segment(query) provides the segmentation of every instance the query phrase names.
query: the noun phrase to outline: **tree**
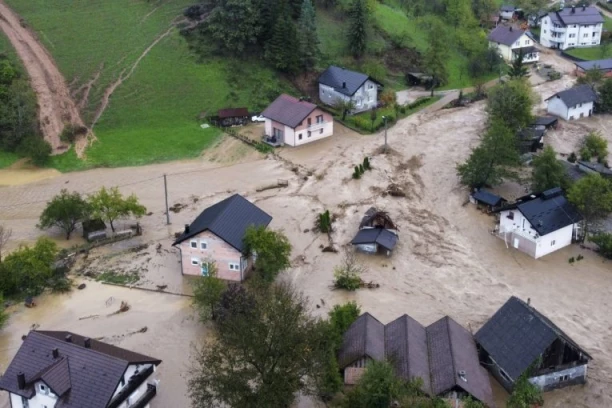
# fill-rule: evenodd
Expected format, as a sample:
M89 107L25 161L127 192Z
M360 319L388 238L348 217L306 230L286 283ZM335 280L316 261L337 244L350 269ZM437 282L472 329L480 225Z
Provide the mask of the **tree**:
M350 51L355 58L360 58L365 53L367 41L367 23L368 17L367 12L367 8L365 0L354 0L349 15L350 21L348 33L349 47Z
M568 199L580 212L583 215L585 223L584 233L585 237L588 231L589 223L596 220L604 217L612 211L612 183L608 180L603 178L597 173L591 173L574 183L570 188L568 192Z
M446 14L448 20L455 28L462 27L475 27L476 22L472 8L472 0L445 0Z
M311 0L303 0L300 16L298 23L298 37L300 49L299 53L302 67L308 70L312 70L318 61L319 53L319 42L316 25L316 14Z
M440 21L434 20L430 28L429 41L429 46L423 58L423 63L426 71L432 78L431 96L433 96L434 90L438 85L448 82L448 73L446 65L448 58L448 47L443 35L445 28Z
M355 104L353 100L351 99L347 99L339 98L335 101L334 106L335 108L341 111L342 115L342 121L346 120L346 118L347 114L351 112L355 108Z
M489 24L490 19L492 15L494 15L498 8L498 7L494 0L474 0L472 3L472 8L474 16L478 19L481 25L485 25Z
M249 227L244 235L245 253L251 255L256 254L256 258L254 266L259 276L265 282L269 283L273 281L280 272L290 266L291 245L287 237L281 232L268 229L261 227Z
M565 168L557 159L554 149L550 146L546 146L542 153L539 155L534 157L533 161L532 182L533 182L532 189L539 192L545 191L555 187L560 187L566 190L569 186L569 180L566 173Z
M516 80L512 80L489 89L487 101L487 109L489 116L489 121L500 120L513 134L533 123L532 107L535 101L535 96L526 81Z
M491 186L501 183L504 177L508 177L513 175L510 168L519 164L519 156L516 143L516 139L513 133L507 128L501 120L496 120L490 124L483 137L480 145L474 149L466 162L457 166L457 171L462 183L472 188L480 188L484 186Z
M31 162L37 166L41 167L47 164L52 150L51 146L39 136L27 136L22 140L17 149L17 152L20 156L29 157Z
M119 219L126 218L130 216L134 216L138 218L146 214L146 208L140 204L137 197L133 194L124 198L117 187L113 187L107 190L106 187L102 187L98 192L89 196L89 203L93 217L102 219L109 222L113 232L115 232L114 222Z
M514 388L507 402L506 407L509 408L530 408L536 406L542 406L544 402L541 390L529 381L527 373L523 373L517 380L514 385Z
M594 88L598 86L605 79L602 72L598 67L594 67L586 71L584 75L578 77L577 84L587 84Z
M524 63L524 54L522 50L523 49L519 49L519 53L513 60L508 74L511 79L519 79L528 77L528 70Z
M322 373L326 352L324 347L326 334L319 321L310 315L305 297L286 284L251 289L255 300L253 307L243 314L233 314L217 324L218 328L215 339L198 351L194 368L188 384L189 394L194 408L228 407L260 408L271 407L287 407L293 402L296 392L309 393L315 392L316 380Z
M358 261L354 252L347 249L345 251L342 263L334 268L334 287L350 291L354 291L360 288L362 282L360 275L366 271L366 267Z
M377 111L376 109L372 109L370 112L371 126L371 130L374 131L374 124L377 118Z
M2 257L3 251L6 246L12 235L12 229L9 228L4 226L5 225L0 225L0 263L2 263Z
M4 298L1 292L0 295L0 329L2 329L7 321L9 316L7 314L5 310L4 303Z
M602 84L599 89L599 101L598 108L603 112L612 113L612 78L607 78Z
M299 49L298 34L296 30L295 24L287 12L281 12L272 30L272 36L265 46L265 59L269 62L278 70L290 73L294 73L298 71L299 67Z
M72 232L76 229L77 224L88 218L90 211L89 205L78 192L69 193L66 189L62 189L59 195L57 195L49 202L41 214L38 227L41 229L46 229L52 227L58 227L64 231L67 240L69 240Z
M194 297L193 301L199 312L201 321L205 322L211 319L215 319L216 315L215 311L219 307L219 303L226 288L225 283L217 277L217 268L214 261L206 261L208 268L208 276L204 276L195 281L193 288Z
M217 323L221 323L231 317L239 315L247 315L255 306L255 300L253 295L246 290L245 286L235 283L230 283L222 293L218 302L214 310L215 320Z
M602 137L599 132L592 131L584 138L582 147L580 151L581 157L584 160L591 160L591 158L596 157L600 163L606 160L608 153L607 146L608 144L606 139Z
M214 6L208 16L204 29L225 49L236 55L241 55L246 47L257 42L259 36L262 31L262 26L260 16L259 2L255 0L216 0Z
M588 240L594 243L598 246L598 252L603 256L608 259L612 259L612 234L608 233L600 233L592 235Z
M342 337L354 321L358 318L361 313L360 307L356 303L354 300L341 305L335 305L329 313L329 321L331 325L337 348L341 347Z

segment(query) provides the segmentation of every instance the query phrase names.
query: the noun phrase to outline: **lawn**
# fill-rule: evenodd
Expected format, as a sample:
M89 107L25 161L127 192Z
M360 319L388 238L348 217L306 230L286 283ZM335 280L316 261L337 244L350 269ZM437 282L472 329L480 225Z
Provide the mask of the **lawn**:
M258 61L240 61L214 56L200 57L190 49L186 40L176 30L159 42L141 61L130 78L113 93L108 107L94 128L98 140L87 151L85 160L78 160L73 150L52 158L51 165L62 171L67 171L99 166L128 166L197 156L220 135L217 129L202 129L198 117L202 112L215 113L218 108L244 106L252 110L260 110L281 92L292 92L292 87L273 71L265 67ZM103 1L77 0L69 2L62 0L8 0L9 4L34 28L56 60L68 83L72 84L73 89L86 82L102 67L101 74L90 95L89 105L84 112L85 121L90 123L104 91L122 71L128 69L157 36L167 31L173 21L192 0L171 0L163 2L108 0Z
M579 58L585 60L597 60L601 59L612 58L612 47L608 47L605 54L602 54L602 49L599 45L595 47L581 48L575 48L570 50L564 51L568 54L574 57Z
M608 31L612 31L612 18L605 16L604 17L605 22L604 20L603 28Z
M5 168L11 165L16 162L19 158L19 156L14 153L0 151L0 169Z

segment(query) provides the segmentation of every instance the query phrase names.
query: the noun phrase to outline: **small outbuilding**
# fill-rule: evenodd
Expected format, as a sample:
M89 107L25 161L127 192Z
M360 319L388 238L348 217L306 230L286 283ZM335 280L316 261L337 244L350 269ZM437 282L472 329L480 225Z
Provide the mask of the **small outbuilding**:
M507 203L507 200L488 191L481 189L474 192L470 197L471 202L487 212L489 212L500 208Z
M545 126L543 127L547 130L553 128L553 129L557 127L558 123L558 118L557 118L553 116L537 116L534 121L534 122L531 127Z
M397 227L386 212L370 207L366 212L360 224L358 232L350 243L359 251L371 254L384 253L389 257L398 241Z
M218 110L218 121L219 125L225 127L247 125L250 121L250 116L247 108L229 108L225 109Z
M587 161L578 161L578 168L585 173L595 173L599 174L603 177L612 178L612 170L604 165L600 163L593 162Z
M612 77L612 59L603 59L601 60L581 61L575 63L576 67L575 74L580 77L586 75L587 71L594 70L598 71L605 77Z

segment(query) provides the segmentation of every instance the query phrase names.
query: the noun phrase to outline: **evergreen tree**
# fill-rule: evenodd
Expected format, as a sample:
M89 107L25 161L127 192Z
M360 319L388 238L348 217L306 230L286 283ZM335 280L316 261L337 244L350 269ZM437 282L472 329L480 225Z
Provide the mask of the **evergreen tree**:
M522 49L520 49L518 55L513 61L509 71L509 77L513 79L525 78L529 76L527 67L524 64L524 55Z
M288 13L281 11L272 32L272 36L265 46L265 58L275 68L281 71L290 73L294 73L298 71L299 60L298 45L297 30L293 21Z
M301 0L288 0L291 16L295 19L299 19L297 18L301 17L301 13L303 5L303 1Z
M367 6L365 0L354 0L350 13L350 25L348 34L349 48L354 57L359 58L365 53L367 41Z
M259 35L259 44L264 45L271 39L275 25L276 21L278 20L279 12L283 7L283 3L276 0L260 0L260 7L261 31Z
M311 0L303 0L300 17L298 23L298 36L300 48L299 54L301 59L301 65L307 70L313 69L317 61L319 53L319 40L317 34L315 9L314 8Z

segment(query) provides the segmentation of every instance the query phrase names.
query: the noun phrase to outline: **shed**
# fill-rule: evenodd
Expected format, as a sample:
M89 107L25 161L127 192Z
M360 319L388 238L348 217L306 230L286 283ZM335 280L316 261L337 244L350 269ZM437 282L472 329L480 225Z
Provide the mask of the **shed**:
M398 229L391 219L387 212L383 211L380 211L374 207L370 207L366 212L359 226L360 230L367 227L378 228L384 228L388 229L397 230Z
M89 219L82 222L83 236L86 240L91 241L106 238L106 226L102 219L97 218L95 219Z
M357 250L367 253L377 253L381 251L385 252L387 256L389 256L397 243L398 237L396 233L384 228L365 228L360 230L350 243L355 246Z
M543 126L547 129L554 128L556 128L558 123L558 118L557 118L553 116L537 116L534 121L533 126Z
M597 163L588 161L578 161L578 168L586 173L597 173L604 177L608 178L612 177L612 170L601 163Z
M501 207L507 203L507 200L488 191L480 189L471 195L471 201L488 212L496 209Z
M219 125L223 126L246 125L249 121L250 116L247 108L241 107L243 108L229 108L221 109L218 111L218 115Z
M418 86L420 85L428 87L432 85L433 81L433 76L424 73L412 72L408 72L406 75L406 80L409 86Z

